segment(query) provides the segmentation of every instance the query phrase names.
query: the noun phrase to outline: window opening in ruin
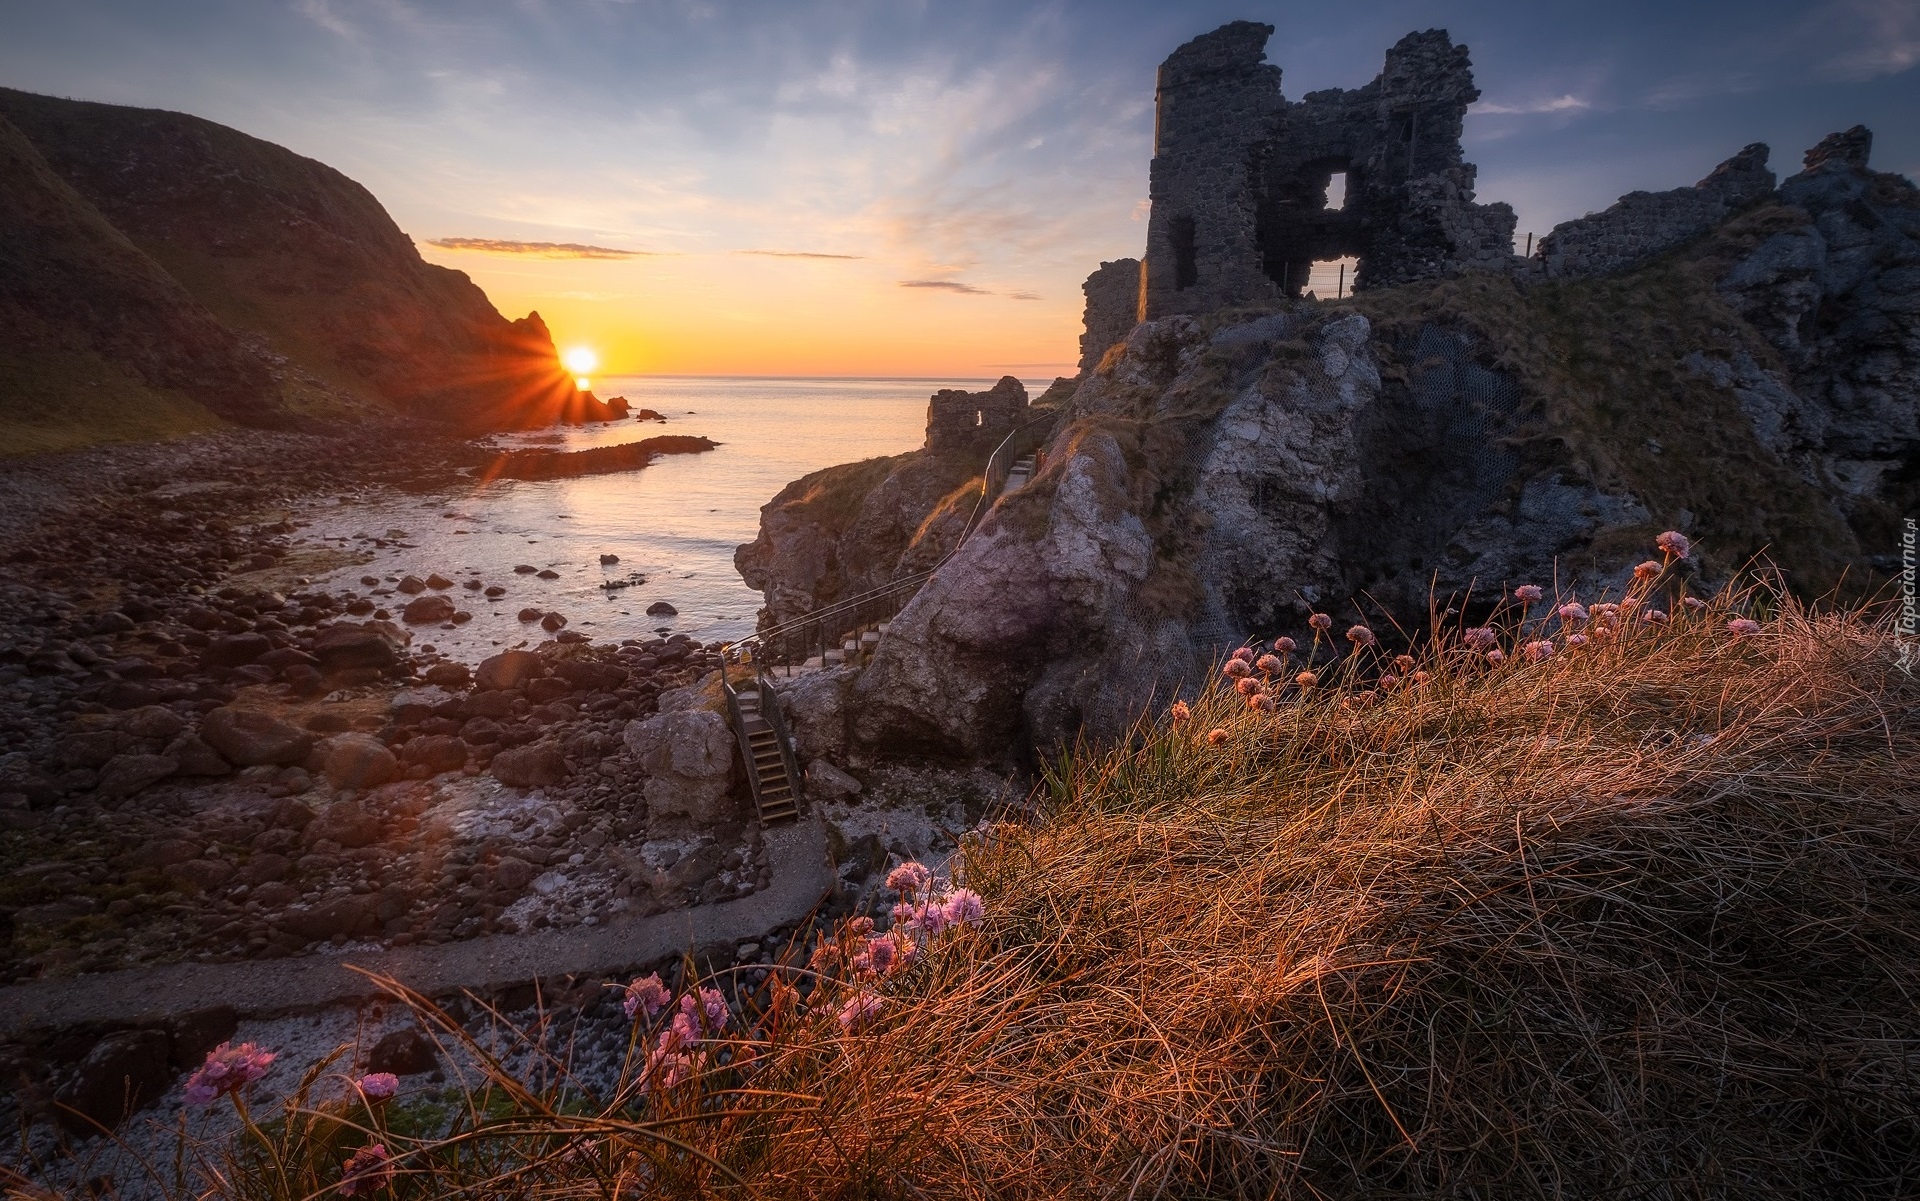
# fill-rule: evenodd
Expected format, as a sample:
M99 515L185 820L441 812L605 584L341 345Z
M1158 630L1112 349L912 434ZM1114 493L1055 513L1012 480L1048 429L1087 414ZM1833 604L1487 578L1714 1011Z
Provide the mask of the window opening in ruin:
M1358 259L1352 256L1312 261L1305 289L1320 300L1339 299L1352 293Z
M1326 210L1335 211L1344 209L1347 186L1347 176L1345 172L1336 172L1331 175L1327 191Z
M975 427L981 427L984 425L984 410L976 410L975 417Z
M1180 214L1173 217L1169 226L1169 236L1174 257L1176 290L1183 290L1198 283L1197 268L1196 233L1194 220L1190 215Z

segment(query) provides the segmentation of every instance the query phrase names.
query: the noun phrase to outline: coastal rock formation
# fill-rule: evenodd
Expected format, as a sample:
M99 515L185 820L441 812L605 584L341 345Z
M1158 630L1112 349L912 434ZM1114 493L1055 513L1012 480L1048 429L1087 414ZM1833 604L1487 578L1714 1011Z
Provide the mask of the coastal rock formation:
M183 357L206 366L204 381L184 389L225 417L236 410L259 421L282 409L336 411L353 398L389 411L473 429L552 424L576 394L538 314L508 322L464 273L428 264L369 192L335 170L260 139L184 114L65 100L0 88L0 117L21 135L2 134L13 162L22 160L21 138L53 174L89 206L67 221L88 223L96 213L119 237L107 236L94 221L87 236L98 244L113 243L111 278L93 301L106 260L99 249L66 280L72 294L65 305L35 304L28 311L83 335L110 361L127 363L158 388L187 386ZM156 289L154 265L175 282L164 323L149 315L124 334L113 330L112 312L127 309L129 294ZM166 343L177 329L188 336L150 365L132 342ZM0 229L13 229L20 210L0 205ZM225 330L210 332L207 313ZM198 305L181 304L181 289Z
M1694 186L1657 193L1638 191L1625 195L1605 211L1559 225L1541 239L1536 255L1549 278L1608 275L1635 267L1710 231L1732 214L1772 195L1776 178L1767 167L1768 147L1757 143L1745 147Z
M1496 273L1365 295L1338 307L1278 304L1273 311L1168 316L1139 325L1077 386L1034 483L998 502L975 534L895 619L853 692L854 740L879 752L993 759L1020 747L1118 735L1145 706L1193 686L1213 657L1250 636L1289 634L1328 657L1304 619L1329 611L1338 627L1424 613L1430 596L1470 618L1519 583L1551 584L1586 595L1620 584L1662 528L1687 531L1697 547L1686 567L1706 590L1763 551L1809 594L1848 580L1863 588L1896 569L1896 516L1920 503L1920 429L1916 429L1920 190L1866 167L1864 130L1822 142L1803 173L1756 197L1765 149L1751 148L1714 176L1743 200L1678 250L1632 271L1563 282Z

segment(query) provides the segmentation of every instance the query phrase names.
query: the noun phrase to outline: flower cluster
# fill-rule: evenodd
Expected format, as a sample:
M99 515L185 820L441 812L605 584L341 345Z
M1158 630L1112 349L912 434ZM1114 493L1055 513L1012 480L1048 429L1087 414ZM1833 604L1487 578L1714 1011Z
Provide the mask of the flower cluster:
M399 1082L397 1076L392 1073L379 1072L365 1075L356 1083L360 1094L370 1102L383 1103L392 1099L398 1092Z
M254 1043L243 1043L237 1047L223 1043L208 1054L202 1066L192 1074L185 1087L186 1104L198 1106L211 1105L219 1096L237 1093L247 1084L262 1077L275 1058L274 1054L260 1049Z
M394 1173L389 1153L382 1144L374 1143L360 1148L345 1162L338 1191L342 1196L363 1196L370 1195L391 1183Z
M631 980L623 989L623 1009L629 1018L650 1024L664 1015L671 1015L652 1035L652 1044L647 1052L646 1069L653 1087L671 1090L704 1068L708 1057L702 1044L718 1037L728 1028L732 1016L725 995L716 989L695 987L680 996L677 1002L657 973Z

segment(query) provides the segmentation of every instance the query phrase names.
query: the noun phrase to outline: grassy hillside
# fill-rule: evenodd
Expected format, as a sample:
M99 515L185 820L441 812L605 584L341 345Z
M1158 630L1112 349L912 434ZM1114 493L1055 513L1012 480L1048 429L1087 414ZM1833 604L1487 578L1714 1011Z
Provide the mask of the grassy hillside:
M1900 669L1889 629L1859 614L1811 613L1773 591L1746 590L1695 610L1668 593L1632 598L1675 612L1665 624L1599 612L1549 640L1541 606L1510 602L1493 623L1501 662L1445 628L1418 664L1357 651L1298 681L1299 655L1250 667L1249 681L1143 725L1129 746L1061 761L1029 814L1009 815L965 844L963 881L985 898L981 925L883 937L856 925L758 988L741 987L721 1031L695 1021L686 1043L639 1009L623 1088L597 1094L553 1074L536 1048L527 1077L496 1063L469 1116L426 1134L399 1128L354 1101L309 1109L274 1146L297 1171L277 1184L259 1160L208 1195L292 1198L334 1186L352 1149L379 1140L399 1169L395 1196L728 1196L833 1198L1202 1197L1896 1197L1920 1184L1920 921L1920 684ZM527 1035L564 1057L563 1028ZM877 942L892 941L896 963L878 971Z

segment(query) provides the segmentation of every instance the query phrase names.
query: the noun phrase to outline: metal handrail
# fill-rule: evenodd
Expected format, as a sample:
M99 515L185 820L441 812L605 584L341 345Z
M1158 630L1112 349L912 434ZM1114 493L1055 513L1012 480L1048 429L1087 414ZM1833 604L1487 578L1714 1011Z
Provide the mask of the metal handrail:
M907 589L915 590L955 556L989 511L1018 456L1014 449L1023 437L1044 426L1051 426L1057 415L1050 414L1021 425L1008 433L990 455L983 470L981 494L960 537L952 548L931 567L908 576L899 577L869 590L725 645L721 651L723 656L732 657L755 646L768 646L805 629L852 613L873 602L888 599Z
M744 715L739 705L736 692L723 667L721 674L722 691L728 707L730 723L739 744L750 788L754 802L756 815L764 814L765 807L760 784L749 750Z

